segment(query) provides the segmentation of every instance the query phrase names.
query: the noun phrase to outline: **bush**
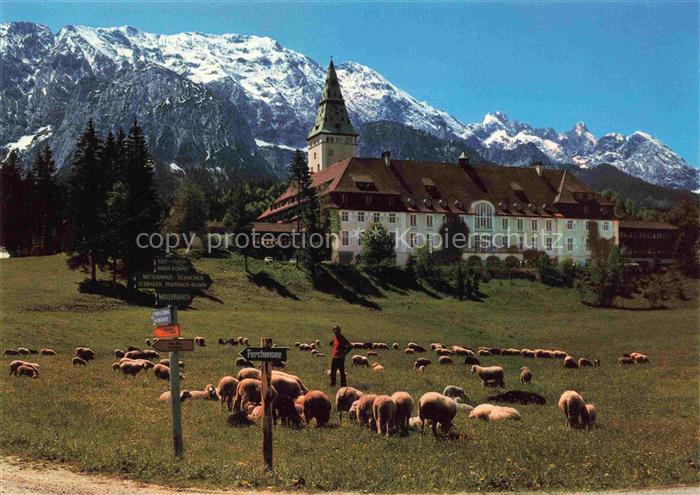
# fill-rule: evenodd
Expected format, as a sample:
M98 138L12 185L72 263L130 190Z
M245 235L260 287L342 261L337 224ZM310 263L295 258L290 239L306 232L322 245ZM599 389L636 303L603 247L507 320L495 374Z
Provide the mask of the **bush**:
M394 243L385 228L379 223L371 223L363 234L361 240L361 251L358 262L364 270L370 273L379 275L395 267L396 254L394 248Z
M468 257L467 261L467 265L470 266L482 267L482 261L480 257L475 255L473 255Z
M512 255L505 258L504 263L507 268L512 270L513 269L519 266L520 262L518 258Z

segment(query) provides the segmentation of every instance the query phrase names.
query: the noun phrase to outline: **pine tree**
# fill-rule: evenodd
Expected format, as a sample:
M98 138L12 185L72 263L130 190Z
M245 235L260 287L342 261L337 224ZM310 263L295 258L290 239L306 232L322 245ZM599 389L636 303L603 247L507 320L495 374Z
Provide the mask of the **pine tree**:
M0 245L4 246L13 256L19 255L23 244L23 235L26 231L25 227L26 221L24 217L27 211L22 208L27 199L24 195L25 187L22 176L22 169L17 150L12 150L7 159L0 169Z
M102 164L102 144L95 130L94 123L91 118L78 141L72 166L69 191L70 214L73 232L73 240L69 262L70 268L89 267L92 283L96 282L96 271L98 264L102 264L106 261L103 250L105 240L103 235L105 226L104 220L106 205L107 179L101 168Z
M39 243L39 254L53 254L53 248L54 240L60 225L62 205L61 191L56 176L57 171L51 148L47 144L37 156L32 168L32 176L34 183L34 200L32 209L34 222L34 230Z
M297 148L290 169L291 182L297 193L297 205L298 231L303 233L303 240L300 252L297 259L301 259L301 263L312 279L316 277L323 254L323 248L312 246L312 241L315 245L319 243L318 235L322 235L319 201L315 189L312 185L311 175L305 159L303 153Z
M250 236L252 229L252 223L255 218L255 214L248 208L254 198L253 198L248 188L243 185L239 185L232 191L227 201L229 205L223 220L224 226L228 232L232 232L236 236L240 235L244 236L248 236L248 242L245 246L243 240L238 241L239 251L244 255L244 268L247 273L248 269L248 256L253 247L249 244L253 241Z
M119 272L119 263L126 253L127 243L123 235L123 229L127 222L128 206L128 197L124 183L120 181L116 181L106 196L105 221L107 228L104 234L104 253L109 263L112 276L112 288L115 289Z
M188 234L193 233L202 233L206 224L209 213L209 204L201 188L191 180L185 180L178 188L175 195L169 218L166 223L169 232L182 233Z

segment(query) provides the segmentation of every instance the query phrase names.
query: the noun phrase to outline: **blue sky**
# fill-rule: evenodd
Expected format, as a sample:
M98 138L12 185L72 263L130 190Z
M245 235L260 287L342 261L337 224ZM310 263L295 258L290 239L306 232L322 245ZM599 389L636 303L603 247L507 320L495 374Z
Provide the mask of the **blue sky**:
M395 85L466 122L480 121L485 113L500 110L514 119L567 131L582 119L595 135L645 130L668 144L694 167L700 165L699 108L698 2L487 3L483 2L380 3L320 2L271 3L257 2L17 2L0 0L2 21L27 20L46 24L56 31L66 24L84 24L94 26L130 25L146 31L165 33L188 31L266 35L325 64L332 54L337 61L353 60L376 69Z

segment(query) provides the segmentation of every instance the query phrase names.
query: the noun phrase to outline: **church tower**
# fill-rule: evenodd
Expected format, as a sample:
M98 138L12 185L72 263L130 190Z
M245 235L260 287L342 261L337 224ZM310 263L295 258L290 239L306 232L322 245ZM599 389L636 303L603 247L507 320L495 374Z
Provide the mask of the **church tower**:
M312 174L326 168L333 163L355 156L358 143L358 135L350 121L332 59L328 69L324 88L319 105L317 116L314 125L307 138L308 146L308 164Z

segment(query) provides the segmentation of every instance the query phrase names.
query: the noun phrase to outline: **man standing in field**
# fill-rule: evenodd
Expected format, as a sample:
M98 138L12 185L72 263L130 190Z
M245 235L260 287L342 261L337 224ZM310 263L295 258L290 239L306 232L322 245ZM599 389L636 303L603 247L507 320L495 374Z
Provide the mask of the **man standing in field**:
M332 359L331 363L330 386L335 388L336 384L336 373L340 372L340 381L341 387L347 387L345 369L345 357L352 347L350 343L346 337L341 334L341 329L337 324L332 329L334 334Z

